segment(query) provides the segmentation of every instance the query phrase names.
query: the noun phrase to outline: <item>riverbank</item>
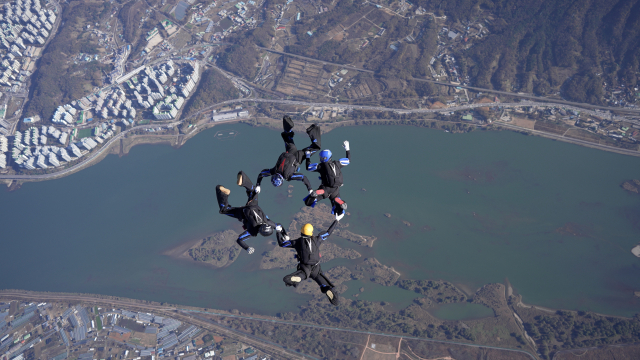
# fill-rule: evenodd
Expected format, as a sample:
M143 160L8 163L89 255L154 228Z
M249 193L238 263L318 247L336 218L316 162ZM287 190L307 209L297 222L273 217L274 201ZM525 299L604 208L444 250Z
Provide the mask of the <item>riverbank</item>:
M256 117L250 120L245 119L233 120L220 123L206 121L198 123L193 129L184 134L168 135L130 135L123 138L119 134L89 159L62 171L43 175L0 175L0 184L4 184L12 190L18 189L22 183L27 182L41 181L58 179L76 172L98 163L109 154L126 155L135 145L166 144L176 147L180 147L193 137L203 131L219 125L234 123L242 123L252 126L265 127L280 132L283 120L265 117ZM640 151L623 149L568 137L497 121L487 127L482 127L465 122L442 121L432 118L417 120L371 119L357 119L332 122L322 122L318 124L324 134L341 127L369 125L404 125L433 128L453 133L471 131L476 128L492 131L508 130L526 134L534 135L600 150L626 155L640 157ZM311 123L299 122L295 124L294 131L303 133ZM466 130L448 129L453 125L458 124L468 126ZM152 127L158 125L148 125Z

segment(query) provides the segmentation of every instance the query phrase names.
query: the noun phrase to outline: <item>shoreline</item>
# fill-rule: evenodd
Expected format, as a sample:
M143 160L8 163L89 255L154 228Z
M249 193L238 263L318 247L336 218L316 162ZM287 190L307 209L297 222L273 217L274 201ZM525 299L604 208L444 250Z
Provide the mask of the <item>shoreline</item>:
M19 189L21 184L27 182L36 182L59 179L66 176L71 175L86 168L97 164L109 154L117 154L121 156L128 154L133 147L140 145L168 145L179 148L190 139L201 132L220 125L239 123L254 127L264 127L272 129L277 129L269 123L253 124L249 118L227 121L220 123L207 123L199 126L194 130L186 134L170 135L135 135L125 138L121 138L125 132L119 134L106 145L98 150L98 152L86 161L77 164L61 171L48 174L30 175L0 175L0 183L4 183L11 191ZM603 151L624 155L640 157L640 151L627 150L608 146L577 139L570 138L497 121L484 130L491 131L499 131L506 130L520 133L525 132L532 135ZM360 119L356 120L344 120L339 122L319 124L325 134L337 128L351 126L385 125L392 126L418 126L414 124L406 124L390 119ZM126 151L113 151L116 144L121 144ZM359 124L362 120L372 122L372 124ZM425 120L420 121L433 121L447 123L451 121ZM155 125L145 125L142 127L154 127L162 124ZM278 119L264 118L273 121L279 121ZM124 140L129 140L129 144L124 145ZM297 124L307 126L306 122Z

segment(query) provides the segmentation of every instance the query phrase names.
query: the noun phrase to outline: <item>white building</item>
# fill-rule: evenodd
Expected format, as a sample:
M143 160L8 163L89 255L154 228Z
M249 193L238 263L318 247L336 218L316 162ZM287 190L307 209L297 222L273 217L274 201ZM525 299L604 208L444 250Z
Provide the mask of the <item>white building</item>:
M70 157L65 149L61 148L59 148L58 152L60 156L63 160L67 162L71 161L71 157Z
M37 161L36 165L43 169L47 169L48 167L45 163L45 156L43 155L39 155L37 159Z
M60 165L60 164L55 154L56 153L50 152L48 155L48 157L49 163L55 167L59 167Z
M71 144L69 147L69 149L73 155L77 157L81 157L82 155L81 151L79 149L76 145L77 144Z

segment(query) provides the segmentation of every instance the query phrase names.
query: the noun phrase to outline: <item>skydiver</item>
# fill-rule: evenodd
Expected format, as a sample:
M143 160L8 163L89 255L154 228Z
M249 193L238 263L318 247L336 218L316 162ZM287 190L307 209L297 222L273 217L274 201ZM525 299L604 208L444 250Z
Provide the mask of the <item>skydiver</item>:
M258 194L248 176L241 170L237 176L237 182L238 186L244 187L248 198L246 205L242 207L231 207L228 203L228 197L231 191L220 185L216 185L216 194L221 213L237 219L243 223L244 232L239 235L237 242L240 246L250 254L254 253L254 248L247 245L244 241L252 236L255 237L260 234L266 237L272 234L276 224L268 218L258 205Z
M343 184L343 177L340 169L345 166L349 165L350 161L350 150L348 141L344 141L343 146L346 151L346 157L339 160L331 160L332 153L328 149L320 151L320 163L310 163L311 152L306 152L306 167L308 171L319 172L321 183L319 189L304 198L305 204L312 207L316 205L318 200L329 198L332 205L332 213L339 214L343 214L347 208L347 204L340 197L340 188Z
M291 248L295 249L297 253L297 258L299 262L296 271L284 277L283 280L287 286L292 286L296 287L304 280L310 278L314 280L320 287L321 291L325 294L331 303L336 306L339 304L339 298L337 293L333 290L334 286L328 278L324 274L319 263L321 258L320 251L321 242L325 240L329 237L339 221L345 215L336 215L336 220L334 220L329 229L317 236L313 235L313 226L308 223L303 226L301 232L301 237L292 241L279 224L276 227L277 240L280 247Z
M261 171L258 177L255 191L259 193L262 179L271 175L271 181L274 186L278 187L282 185L284 181L290 181L295 180L303 182L310 194L314 192L308 179L304 174L298 173L299 167L305 157L308 151L310 155L321 149L321 130L316 124L312 124L306 131L312 141L311 145L301 150L298 150L293 140L295 134L292 130L294 125L293 122L289 116L283 116L283 123L284 130L281 134L285 144L285 151L279 157L274 167L270 169L265 169Z

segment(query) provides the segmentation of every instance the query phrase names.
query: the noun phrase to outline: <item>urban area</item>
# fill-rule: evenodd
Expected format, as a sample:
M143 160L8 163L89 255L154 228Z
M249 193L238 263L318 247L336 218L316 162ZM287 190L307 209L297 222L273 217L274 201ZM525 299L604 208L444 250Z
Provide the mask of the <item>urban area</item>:
M233 1L157 0L129 7L110 1L92 21L62 22L71 5L49 0L17 0L3 4L0 16L1 64L0 91L0 175L7 179L13 176L52 175L88 164L117 141L132 136L185 136L220 122L245 121L255 124L287 114L301 121L332 123L365 120L418 123L450 132L464 132L479 128L505 128L618 151L638 152L640 90L636 87L602 82L602 106L586 106L561 100L559 90L544 97L534 96L524 82L512 81L509 93L475 88L460 54L484 43L500 20L490 11L480 8L472 19L463 21L404 1L368 2L348 9L344 3L326 4L316 1ZM32 111L38 59L48 52L48 44L69 26L86 45L63 61L68 68L94 72L90 80L77 78L83 87L79 97L58 96L50 110ZM413 57L421 68L408 75L393 63Z
M59 360L71 358L80 360L101 359L165 359L196 360L200 359L215 360L261 360L273 358L258 349L200 327L168 317L122 309L107 309L79 304L59 303L30 303L14 301L0 304L0 360L11 360L48 359Z

